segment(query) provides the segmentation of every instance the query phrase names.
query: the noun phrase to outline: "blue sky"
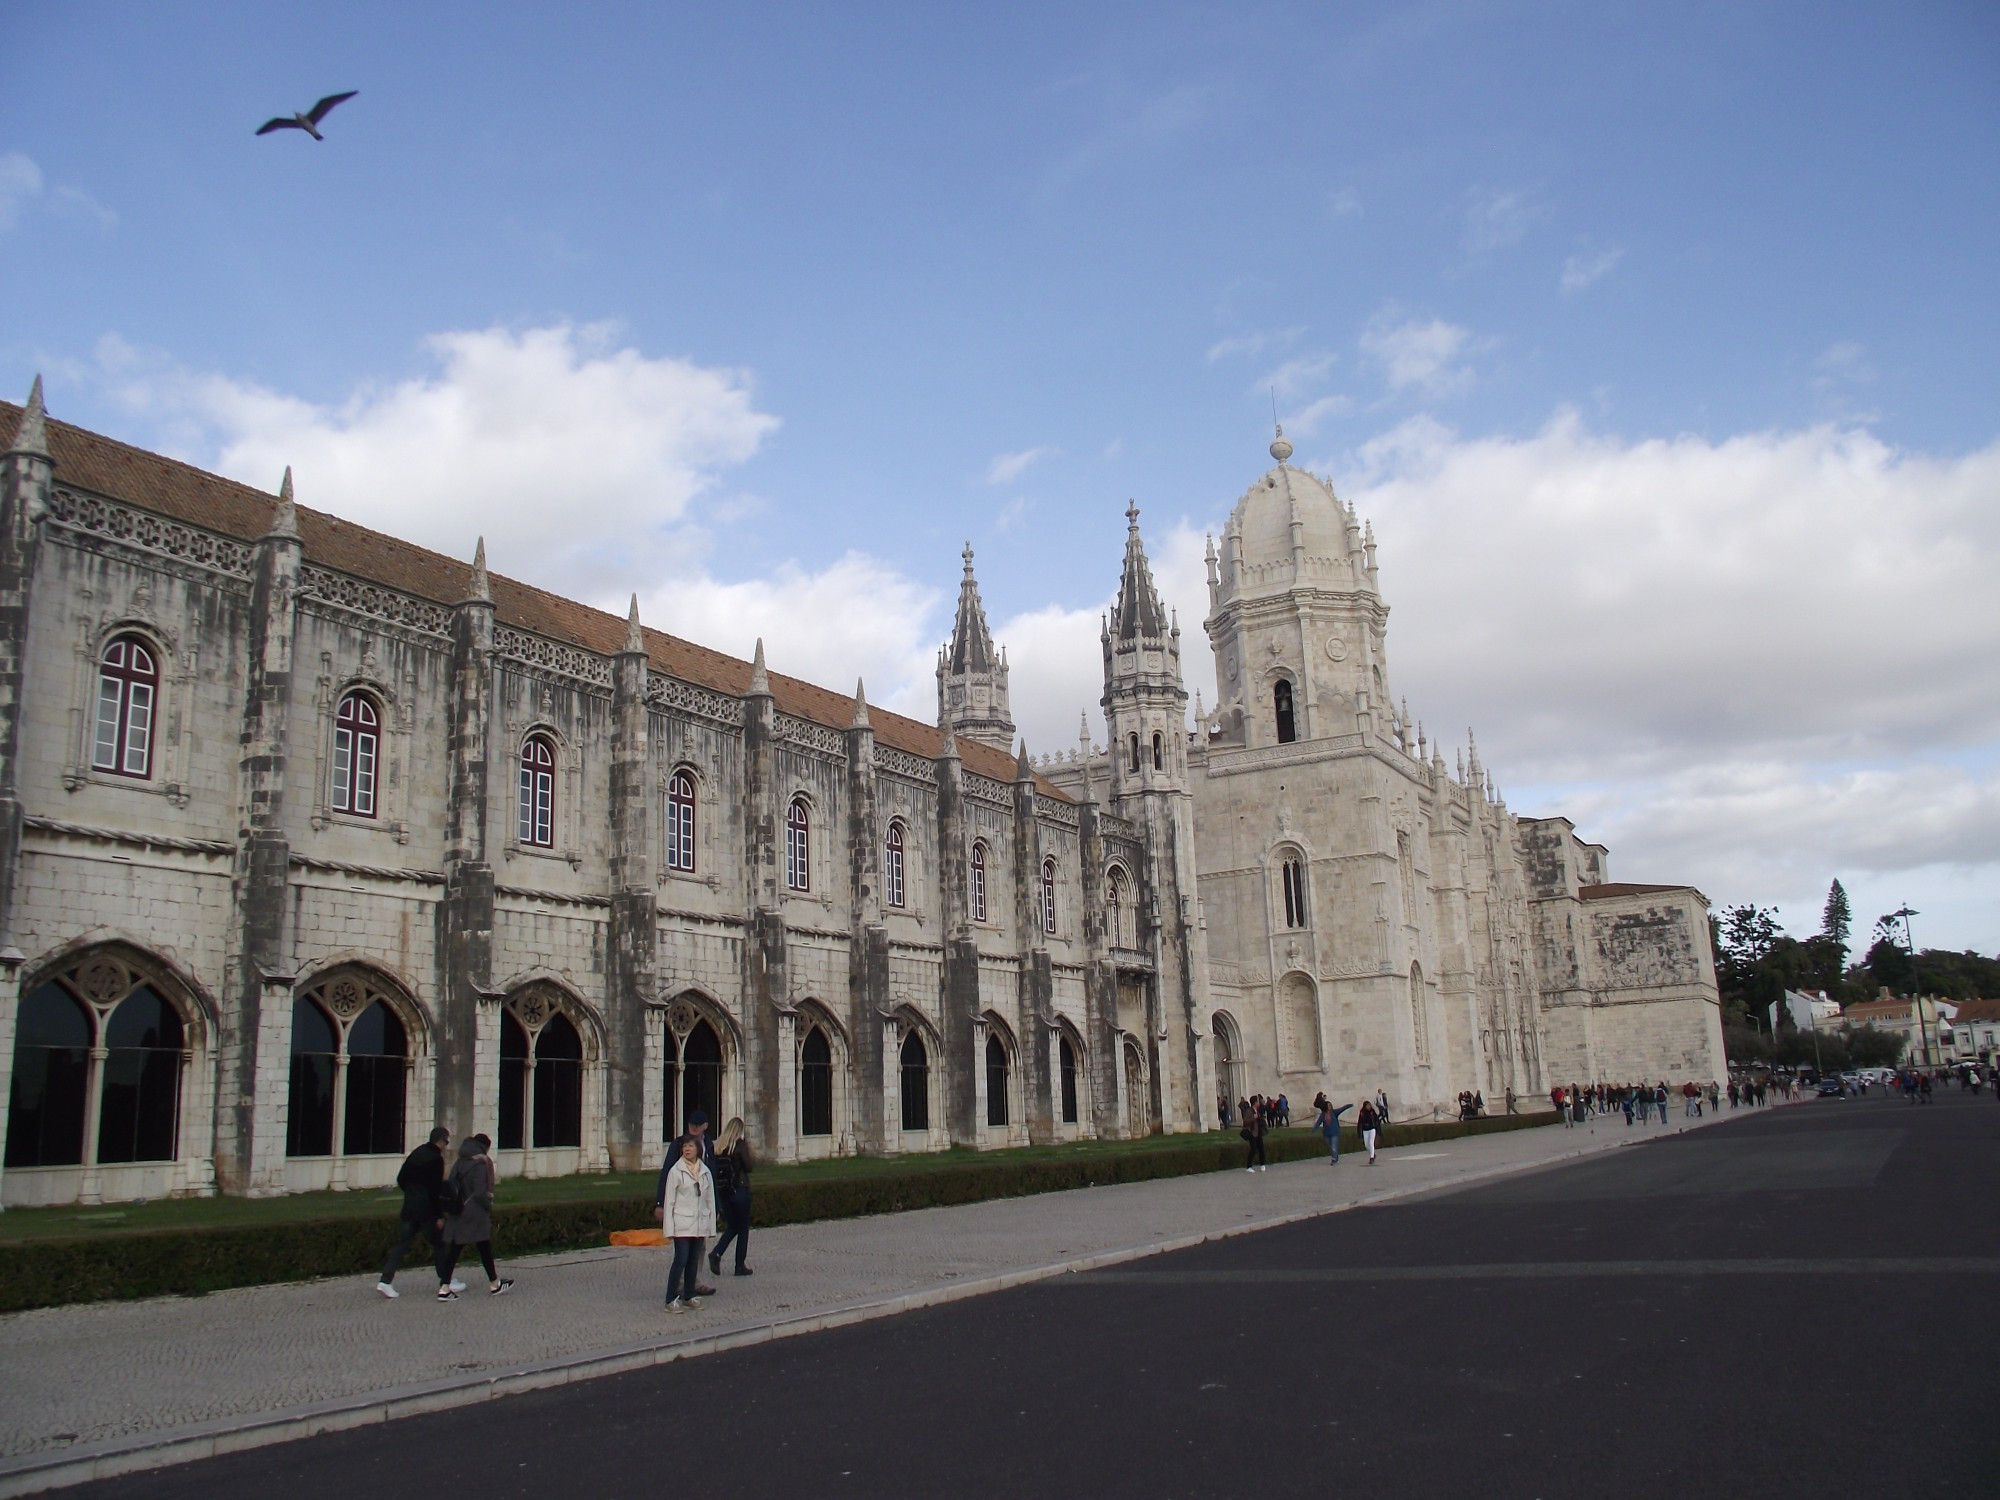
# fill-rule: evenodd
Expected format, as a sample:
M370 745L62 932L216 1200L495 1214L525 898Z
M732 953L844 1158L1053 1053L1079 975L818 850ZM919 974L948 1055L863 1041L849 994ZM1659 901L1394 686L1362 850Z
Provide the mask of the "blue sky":
M695 8L17 5L0 30L0 391L44 372L56 415L267 484L291 461L304 499L462 554L486 531L495 567L613 605L637 588L648 619L740 653L761 630L776 664L928 714L927 656L947 626L959 544L970 537L1033 749L1066 745L1095 693L1094 617L1114 584L1126 498L1138 497L1168 596L1198 637L1200 539L1265 465L1273 386L1299 456L1370 514L1381 537L1395 685L1450 744L1470 722L1517 811L1570 811L1628 878L1691 878L1719 901L1770 900L1802 931L1837 873L1868 917L1906 900L1934 916L1918 941L2000 948L2000 636L1979 590L2000 560L2000 306L1991 269L2000 216L2000 12L1989 5L1475 5ZM323 143L254 126L348 87Z

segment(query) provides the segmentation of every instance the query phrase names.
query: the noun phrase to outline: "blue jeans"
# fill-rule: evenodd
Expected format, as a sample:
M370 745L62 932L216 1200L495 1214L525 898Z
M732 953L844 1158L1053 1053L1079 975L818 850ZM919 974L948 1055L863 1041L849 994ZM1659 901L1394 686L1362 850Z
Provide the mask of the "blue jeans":
M678 1237L673 1238L674 1256L666 1285L666 1302L691 1299L696 1295L697 1271L701 1261L705 1237ZM677 1291L677 1285L683 1289Z

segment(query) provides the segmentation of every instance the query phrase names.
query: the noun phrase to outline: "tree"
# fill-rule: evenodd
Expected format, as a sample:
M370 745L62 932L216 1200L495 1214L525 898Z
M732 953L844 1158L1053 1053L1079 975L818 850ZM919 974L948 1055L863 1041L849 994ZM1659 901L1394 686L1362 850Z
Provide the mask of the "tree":
M1852 917L1850 901L1839 879L1835 878L1831 884L1823 911L1821 935L1831 940L1840 951L1840 965L1844 968Z

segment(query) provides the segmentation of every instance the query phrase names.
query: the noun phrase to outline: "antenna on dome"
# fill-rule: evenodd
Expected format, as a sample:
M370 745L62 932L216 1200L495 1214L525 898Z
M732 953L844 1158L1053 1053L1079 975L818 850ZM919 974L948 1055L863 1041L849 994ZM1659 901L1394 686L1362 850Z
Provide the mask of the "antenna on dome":
M1274 427L1279 426L1278 408L1277 410L1275 395L1275 385L1270 388L1271 403L1272 407Z

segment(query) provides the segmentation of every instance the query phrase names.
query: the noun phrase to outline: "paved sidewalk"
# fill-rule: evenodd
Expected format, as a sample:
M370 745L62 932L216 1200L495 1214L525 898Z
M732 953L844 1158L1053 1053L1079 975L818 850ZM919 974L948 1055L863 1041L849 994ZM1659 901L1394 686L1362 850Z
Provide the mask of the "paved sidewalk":
M1573 1129L1557 1126L1387 1150L1373 1169L1355 1152L1332 1169L1321 1159L1250 1174L1234 1171L755 1232L752 1279L723 1275L699 1312L671 1316L660 1305L668 1257L660 1250L599 1249L501 1263L519 1283L508 1297L489 1298L475 1261L461 1302L438 1306L427 1266L408 1267L396 1302L375 1295L372 1277L33 1311L0 1318L0 1496L471 1402L847 1323L1620 1147L1716 1122L1676 1118L1628 1128L1620 1118Z

